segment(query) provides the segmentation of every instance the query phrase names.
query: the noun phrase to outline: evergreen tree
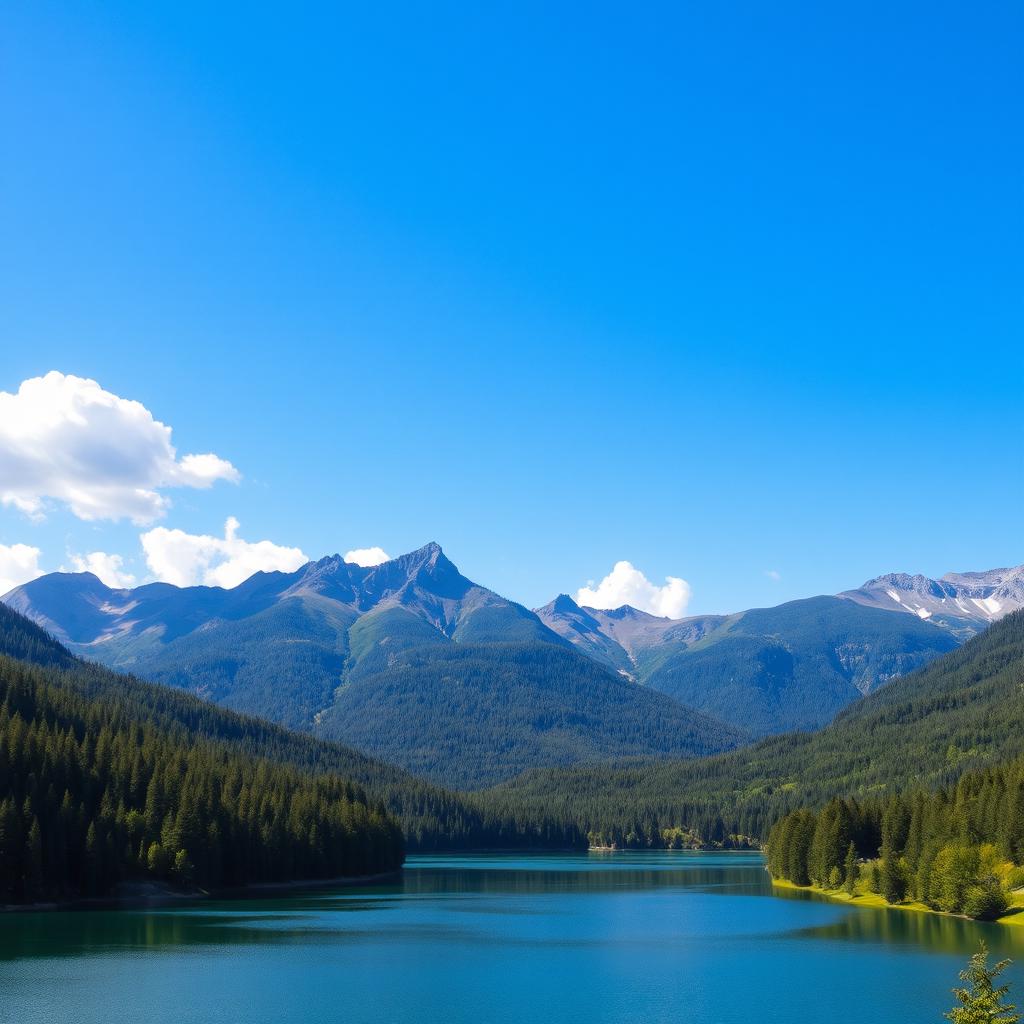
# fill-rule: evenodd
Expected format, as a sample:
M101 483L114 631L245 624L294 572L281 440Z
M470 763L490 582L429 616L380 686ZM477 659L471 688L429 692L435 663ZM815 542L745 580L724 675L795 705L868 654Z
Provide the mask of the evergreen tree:
M880 889L878 890L888 903L894 904L900 902L905 898L907 887L905 871L894 848L889 843L883 843L881 854L882 861L879 878Z
M968 986L952 989L958 1004L944 1016L955 1024L1018 1024L1022 1017L1015 1012L1016 1006L1005 1001L1009 991L1009 985L995 986L995 981L1012 961L1004 960L988 968L988 952L985 943L981 942L979 951L972 956L968 966L958 977Z
M848 847L844 863L844 885L846 892L852 896L855 892L856 883L859 875L859 870L854 843L851 841Z
M45 893L42 837L38 818L33 816L26 841L24 886L25 898L28 903L40 899Z

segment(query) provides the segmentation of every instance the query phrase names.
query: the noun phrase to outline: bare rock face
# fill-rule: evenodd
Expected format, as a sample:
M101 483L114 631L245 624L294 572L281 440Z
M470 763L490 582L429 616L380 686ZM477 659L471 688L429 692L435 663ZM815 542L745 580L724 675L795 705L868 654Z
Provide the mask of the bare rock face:
M123 590L109 588L91 573L51 573L11 590L2 601L41 625L78 653L120 668L128 666L147 646L171 641L217 623L240 622L267 613L290 602L330 613L330 618L347 625L364 615L398 607L445 637L469 632L476 641L533 639L556 643L564 642L544 626L532 612L463 577L436 542L371 568L346 562L338 554L310 562L291 573L258 572L233 589L202 586L180 588L161 582Z
M896 573L884 575L868 581L858 589L844 592L838 596L865 606L912 614L946 629L964 639L1010 613L1024 607L1024 566L979 572L949 573L936 580L925 576Z

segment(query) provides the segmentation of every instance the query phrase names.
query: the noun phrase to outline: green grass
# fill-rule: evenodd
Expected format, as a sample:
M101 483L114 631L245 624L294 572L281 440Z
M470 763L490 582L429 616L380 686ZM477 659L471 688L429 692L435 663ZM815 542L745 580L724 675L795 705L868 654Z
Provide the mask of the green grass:
M800 886L788 880L771 878L773 888L814 894L834 901L865 908L888 909L931 914L944 917L963 917L963 915L952 915L933 908L919 901L907 901L896 904L890 904L880 895L864 888L863 880L858 883L858 891L851 895L843 889L828 889L815 885ZM1009 926L1020 927L1024 925L1024 890L1018 890L1010 894L1010 906L1006 914L992 922Z

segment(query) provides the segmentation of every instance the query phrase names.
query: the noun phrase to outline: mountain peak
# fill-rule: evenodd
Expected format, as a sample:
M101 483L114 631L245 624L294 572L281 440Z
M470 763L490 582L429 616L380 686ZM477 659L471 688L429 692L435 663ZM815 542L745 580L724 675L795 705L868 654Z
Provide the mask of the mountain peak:
M656 616L651 613L639 609L628 604L625 604L613 609L595 609L608 618L615 620L635 619L644 620L654 619L659 620L670 621L666 616Z
M108 594L114 589L107 586L97 575L90 571L74 572L57 571L43 575L14 588L5 595L0 595L7 598L26 591L26 588L49 591L56 588L69 592L96 594ZM6 600L5 603L13 605L13 600Z
M457 567L445 556L440 544L432 541L418 549L396 557L369 570L371 572L377 571L388 573L395 571L391 567L399 568L412 578L423 572L434 574L439 573L458 573Z
M448 561L440 545L436 541L432 541L403 557L412 561L423 562L429 564L438 564L441 560Z
M559 594L547 607L550 611L565 614L575 614L580 612L580 607L568 594Z

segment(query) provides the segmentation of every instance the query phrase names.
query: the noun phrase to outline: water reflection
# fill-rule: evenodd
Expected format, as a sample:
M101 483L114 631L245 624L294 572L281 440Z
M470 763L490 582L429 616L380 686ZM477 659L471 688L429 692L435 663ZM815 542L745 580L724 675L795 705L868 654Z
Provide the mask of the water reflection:
M807 892L773 891L760 859L749 855L624 854L605 858L586 857L424 858L412 861L399 882L385 886L297 892L287 897L177 905L163 909L99 910L0 915L0 961L195 948L314 944L349 945L383 938L389 942L432 937L486 939L465 922L466 914L538 918L576 906L571 897L637 893L658 895L672 917L674 908L693 910L695 893L755 900L749 907L712 903L703 926L703 935L754 932L810 942L871 943L914 950L967 955L983 937L996 954L1024 960L1024 929L904 911L855 907L823 900ZM793 903L817 903L813 913L797 913ZM495 937L508 941L508 928Z
M980 938L984 940L994 954L1020 959L1024 954L1024 929L995 923L976 922L962 918L893 908L859 907L855 904L837 903L813 893L790 890L777 890L776 896L782 899L819 903L826 902L843 908L846 912L828 924L800 929L796 934L809 939L883 943L890 946L945 953L968 955L977 950Z
M514 894L535 894L604 893L614 891L645 891L675 887L749 894L771 894L771 884L759 858L749 858L735 862L709 863L706 855L691 863L664 861L654 867L644 863L579 861L562 866L548 859L537 865L517 863L482 870L455 862L450 865L413 867L406 869L400 891L412 895L447 893Z
M37 956L60 957L94 953L209 945L233 946L257 943L298 941L309 931L301 923L304 918L278 914L272 916L202 913L175 911L88 911L61 913L7 915L0 919L0 960Z

